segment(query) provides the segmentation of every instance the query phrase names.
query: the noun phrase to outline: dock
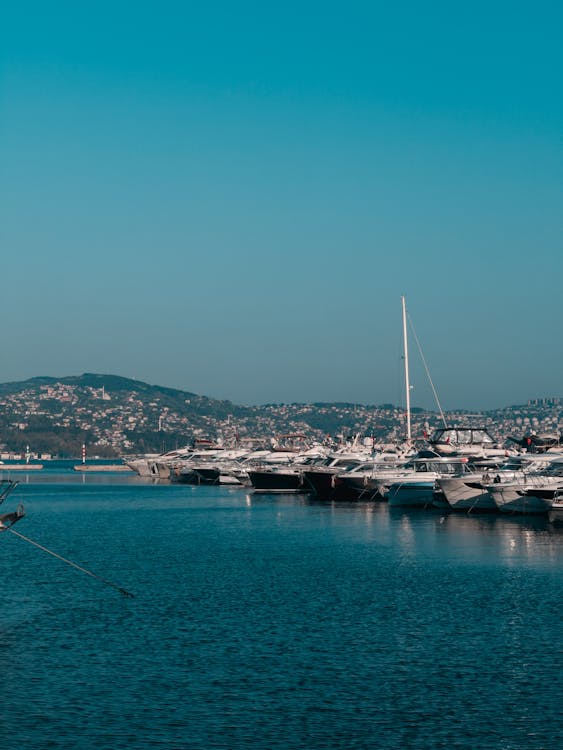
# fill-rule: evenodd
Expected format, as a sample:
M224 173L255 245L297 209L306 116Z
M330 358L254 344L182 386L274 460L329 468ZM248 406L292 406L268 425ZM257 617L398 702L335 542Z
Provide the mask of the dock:
M78 464L73 467L74 471L83 472L127 472L132 473L133 471L130 467L124 464Z
M28 471L41 470L45 467L42 464L11 463L13 464L8 463L0 462L0 471Z

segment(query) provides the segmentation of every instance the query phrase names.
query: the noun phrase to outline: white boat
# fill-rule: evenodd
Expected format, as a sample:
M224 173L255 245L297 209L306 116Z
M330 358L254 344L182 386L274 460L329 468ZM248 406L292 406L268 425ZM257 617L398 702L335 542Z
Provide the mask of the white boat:
M353 499L353 497L341 495L340 490L342 489L337 479L341 475L358 467L367 465L380 460L382 453L374 453L373 441L363 441L358 433L351 442L343 444L336 450L331 451L325 458L315 462L314 466L302 466L302 473L306 487L320 499L329 501L343 499Z
M523 514L540 514L547 513L552 507L555 493L563 487L563 482L553 487L518 484L496 485L489 488L490 493L499 510L504 513Z
M551 506L548 512L548 517L550 522L555 525L559 526L563 525L563 489L557 491L554 495L553 501Z
M383 478L387 476L395 476L400 469L405 466L406 456L399 453L384 452L376 455L373 459L338 471L335 475L332 482L335 497L344 500L379 500L384 498L381 489Z
M227 467L248 454L248 449L219 449L211 449L200 451L193 451L185 456L158 467L161 475L168 468L170 479L176 482L190 484L240 484L233 476L232 481L227 481L226 475L221 482L222 475L226 473Z
M529 514L548 513L552 507L554 502L559 499L563 488L563 457L552 461L540 472L526 474L525 478L521 481L505 483L496 483L486 486L500 511L506 513Z
M501 445L493 438L485 427L448 426L443 428L437 429L428 441L430 449L442 455L485 456L489 457L506 455L508 449Z
M554 457L546 454L538 455L527 454L508 458L499 468L476 471L469 473L465 472L457 476L440 477L436 482L443 493L448 505L455 511L472 512L498 512L498 506L489 490L489 484L504 484L517 481L523 482L529 473L539 471L553 461Z
M431 507L437 505L442 508L443 502L442 494L437 481L445 476L456 475L471 471L466 457L441 457L425 458L420 457L411 459L400 472L393 476L381 477L381 492L386 496L390 506L413 507Z

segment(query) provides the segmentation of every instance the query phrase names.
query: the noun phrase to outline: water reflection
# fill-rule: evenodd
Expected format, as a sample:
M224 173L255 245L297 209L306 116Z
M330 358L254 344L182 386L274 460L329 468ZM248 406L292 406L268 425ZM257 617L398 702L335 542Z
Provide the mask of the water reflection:
M122 493L127 489L144 488L143 492L130 494L128 501L140 507L184 507L188 510L216 508L259 512L267 524L268 508L273 511L272 520L275 525L284 524L291 534L292 526L317 523L323 528L331 527L337 533L362 542L396 550L401 559L441 560L446 565L453 560L480 565L501 561L503 565L514 566L521 564L553 565L563 559L563 527L551 523L547 516L521 516L450 513L435 509L390 508L385 502L326 502L306 494L262 494L235 487L196 486L177 484L155 477L145 477L121 472L87 473L70 470L63 471L16 472L11 477L23 485L31 485L23 494L31 493L24 501L45 500L45 491L53 499L66 503L65 495L71 496L73 487L82 489L76 496L82 503L96 499L85 495L120 488ZM10 472L2 472L5 479Z
M134 473L112 472L92 472L88 473L68 471L38 471L32 472L16 471L0 471L0 479L10 479L24 485L58 484L93 485L107 484L116 485L163 485L170 484L170 480L157 477L141 477Z
M362 538L386 547L396 547L401 558L452 561L478 564L499 563L511 566L523 564L551 565L563 559L563 527L551 523L547 516L520 516L485 514L460 514L436 509L394 508L383 502L322 502L311 495L282 494L270 495L245 492L245 505L249 508L269 505L290 507L303 512L311 511L331 520L334 526L351 528Z

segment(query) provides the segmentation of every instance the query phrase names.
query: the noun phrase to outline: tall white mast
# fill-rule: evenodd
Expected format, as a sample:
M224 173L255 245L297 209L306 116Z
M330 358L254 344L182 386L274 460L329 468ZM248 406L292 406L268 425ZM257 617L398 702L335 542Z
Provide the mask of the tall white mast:
M407 432L407 441L411 441L411 424L410 401L410 394L409 371L408 356L407 333L406 304L404 295L401 297L402 303L403 340L404 352L405 382L406 400L406 410Z

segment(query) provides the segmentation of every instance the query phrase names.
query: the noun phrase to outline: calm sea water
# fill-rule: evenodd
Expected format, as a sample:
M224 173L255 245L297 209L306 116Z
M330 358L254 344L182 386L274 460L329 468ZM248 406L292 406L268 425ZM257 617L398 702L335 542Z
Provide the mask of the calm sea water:
M297 496L253 496L244 490L148 484L124 475L83 476L43 474L25 479L2 507L6 511L22 500L28 514L14 529L136 594L129 599L6 532L0 535L2 598L0 622L0 746L5 749L232 749L489 748L497 750L549 750L563 747L562 697L563 693L563 533L542 520L463 516L389 509L385 504L322 504Z

